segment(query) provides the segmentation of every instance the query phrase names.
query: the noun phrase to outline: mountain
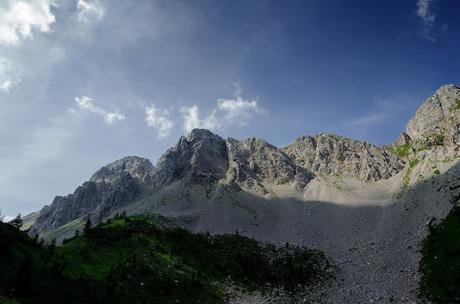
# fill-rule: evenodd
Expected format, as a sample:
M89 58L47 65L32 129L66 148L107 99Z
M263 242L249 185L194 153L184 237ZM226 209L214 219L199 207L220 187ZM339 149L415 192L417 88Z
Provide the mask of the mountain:
M194 129L185 137L181 137L177 144L163 155L154 167L149 160L133 156L120 159L98 170L90 179L68 196L55 198L51 205L43 208L30 230L31 234L39 234L62 226L78 218L90 216L93 223L99 222L148 194L158 192L175 183L206 186L210 195L220 188L229 188L233 191L249 190L262 195L277 195L272 187L278 185L288 185L300 190L304 189L317 175L345 175L365 181L375 181L393 176L404 168L404 160L395 154L366 142L353 140L330 134L320 134L314 137L301 137L287 147L280 149L259 138L251 138L241 141L230 138L226 140L207 130Z
M287 242L309 246L324 251L340 271L340 277L330 289L324 291L324 298L334 303L385 302L412 303L416 301L419 278L418 265L420 258L419 244L427 234L430 226L446 216L460 196L460 169L458 164L460 136L460 88L453 85L445 85L440 88L420 106L400 137L392 144L380 146L331 134L299 137L294 143L282 148L276 147L259 138L240 139L224 139L209 131L200 129L193 130L162 156L154 167L148 159L136 157L125 157L102 168L72 194L64 197L56 197L52 203L42 209L29 230L30 235L39 235L48 240L70 238L82 227L88 217L94 225L113 217L117 214L159 214L173 219L177 224L195 231L208 231L212 233L239 233L269 242L281 244Z

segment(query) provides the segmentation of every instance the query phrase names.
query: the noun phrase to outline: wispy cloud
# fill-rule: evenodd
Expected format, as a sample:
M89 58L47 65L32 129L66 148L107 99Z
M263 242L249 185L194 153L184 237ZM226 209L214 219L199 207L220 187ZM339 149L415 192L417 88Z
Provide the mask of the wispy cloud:
M370 113L367 115L353 119L350 121L349 125L352 126L365 126L374 125L382 122L387 118L388 114L384 112L380 112L378 113Z
M103 17L105 13L105 9L103 5L97 0L78 0L77 4L78 16L78 20L84 22L89 22L92 20L99 20Z
M417 16L419 16L425 24L433 24L436 18L436 16L432 9L433 0L418 0L417 3Z
M2 91L6 93L9 93L13 87L17 85L21 80L19 77L14 75L12 70L11 63L8 59L4 58L0 58L0 91Z
M433 9L434 4L434 0L418 0L417 3L416 15L421 19L422 25L421 36L426 39L430 41L435 41L435 39L432 35L432 30L435 24L436 15Z
M162 138L167 137L170 133L170 131L175 124L167 117L169 113L167 109L159 109L154 104L149 107L145 107L145 120L148 127L154 128L157 132L157 137Z
M246 100L241 96L243 92L239 82L235 82L231 84L234 86L234 98L224 99L226 98L218 98L216 107L206 116L200 119L199 107L196 105L181 108L181 112L183 116L183 125L184 131L188 132L195 128L202 128L214 130L224 129L232 125L244 125L257 114L261 114L265 111L259 105L257 100Z
M111 112L99 106L95 105L92 99L86 96L80 97L75 97L75 101L79 110L83 112L88 112L96 114L101 117L102 117L105 123L110 125L118 121L124 120L126 118L124 114L122 114L117 111ZM72 112L76 110L71 109Z
M218 110L219 110L225 113L224 116L226 122L233 124L238 124L242 125L246 124L248 120L252 118L254 114L259 114L263 112L259 106L256 100L249 101L243 99L239 96L234 99L219 99L217 103Z
M216 117L216 113L217 112L213 111L208 115L200 119L199 108L196 104L192 106L187 106L181 107L180 112L182 113L183 123L183 127L184 131L188 132L195 128L202 128L211 130L215 130L220 128L220 124Z
M405 110L407 109L410 104L410 98L404 94L400 94L400 95L389 98L381 99L376 100L368 113L364 115L353 118L347 121L346 125L353 128L358 128L369 127L381 124L387 123L399 115Z
M33 37L34 31L43 32L49 32L51 24L55 22L55 17L51 11L51 8L54 4L54 0L35 0L31 1L19 0L5 1L6 5L0 6L0 44L11 45L18 45L21 40Z

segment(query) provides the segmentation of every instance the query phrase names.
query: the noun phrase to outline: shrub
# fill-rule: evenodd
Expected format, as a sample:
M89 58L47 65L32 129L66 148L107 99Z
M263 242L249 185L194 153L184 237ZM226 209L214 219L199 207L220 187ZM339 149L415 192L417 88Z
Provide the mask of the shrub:
M444 135L442 134L437 134L435 137L435 145L440 146L444 144Z
M420 159L412 159L414 160L410 160L409 165L409 166L411 169L415 167L417 164L418 166L419 160Z
M393 152L401 157L407 157L410 153L412 146L409 144L403 144L405 145L398 146L393 148L392 150Z
M419 159L413 159L409 161L409 165L406 170L402 178L402 187L405 191L408 187L410 182L411 175L413 170L413 168L417 166L419 162Z

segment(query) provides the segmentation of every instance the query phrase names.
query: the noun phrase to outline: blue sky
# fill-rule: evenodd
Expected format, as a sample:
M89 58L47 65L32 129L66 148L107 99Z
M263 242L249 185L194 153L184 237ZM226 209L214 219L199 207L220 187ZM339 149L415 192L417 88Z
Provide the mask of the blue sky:
M7 216L34 211L51 202L54 196L70 193L100 167L125 155L140 155L154 161L192 127L207 127L224 137L246 138L252 136L261 137L278 146L287 145L300 135L332 132L382 145L396 139L418 106L441 85L448 83L460 84L460 22L458 17L460 2L453 0L360 1L318 1L252 1L60 0L5 0L0 2L0 180L0 208Z

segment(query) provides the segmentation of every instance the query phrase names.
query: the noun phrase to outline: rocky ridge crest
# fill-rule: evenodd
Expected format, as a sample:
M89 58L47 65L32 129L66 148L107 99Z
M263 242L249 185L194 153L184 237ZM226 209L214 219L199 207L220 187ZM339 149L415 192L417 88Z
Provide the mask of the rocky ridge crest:
M293 143L282 149L297 165L315 174L332 175L346 175L353 176L366 181L377 181L381 179L386 179L396 174L404 168L404 161L396 155L384 149L375 146L365 141L359 141L332 134L323 133L315 136L302 136Z

